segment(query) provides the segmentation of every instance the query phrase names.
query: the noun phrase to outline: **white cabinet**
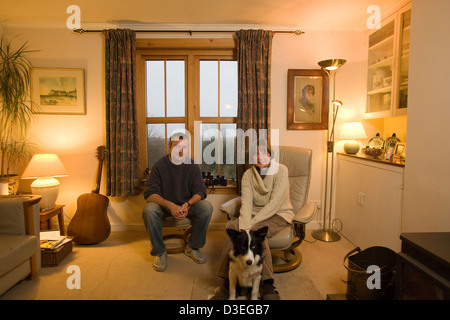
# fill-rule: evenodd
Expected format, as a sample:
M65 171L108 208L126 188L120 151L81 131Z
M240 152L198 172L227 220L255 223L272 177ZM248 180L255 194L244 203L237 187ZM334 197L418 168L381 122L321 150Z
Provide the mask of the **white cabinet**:
M402 115L406 115L407 109L408 83L409 55L410 32L411 26L411 5L410 3L382 22L380 29L370 32L368 36L368 57L367 80L367 101L365 113L365 118L381 118Z
M342 223L341 234L354 244L362 249L373 246L380 246L387 247L395 251L400 251L400 242L403 184L403 177L404 167L373 160L363 159L353 156L338 154L338 164L336 198L335 215Z

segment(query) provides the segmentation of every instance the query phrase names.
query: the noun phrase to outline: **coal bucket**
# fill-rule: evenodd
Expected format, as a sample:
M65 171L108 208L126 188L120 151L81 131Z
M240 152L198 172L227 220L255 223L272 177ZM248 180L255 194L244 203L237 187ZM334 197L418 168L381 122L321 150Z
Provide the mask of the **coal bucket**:
M394 283L396 260L396 253L390 249L383 247L376 246L368 248L363 251L358 247L349 252L344 259L344 267L348 270L347 291L347 298L359 300L392 300L394 296ZM345 264L348 258L348 266ZM369 266L372 271L368 271ZM369 276L371 278L368 282Z

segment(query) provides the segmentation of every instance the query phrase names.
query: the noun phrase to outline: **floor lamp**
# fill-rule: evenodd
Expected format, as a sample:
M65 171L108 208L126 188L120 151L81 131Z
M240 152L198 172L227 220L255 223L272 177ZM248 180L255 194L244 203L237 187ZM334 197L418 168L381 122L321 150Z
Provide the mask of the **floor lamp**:
M315 231L312 235L315 239L327 242L334 242L340 240L340 235L332 229L331 222L331 214L333 190L334 148L335 140L334 135L335 123L339 109L344 104L335 98L335 80L336 74L340 67L347 61L343 59L330 59L318 62L319 66L327 73L330 79L333 77L333 91L332 110L332 114L330 114L331 109L329 105L328 116L332 115L332 120L331 131L329 124L327 130L327 146L325 192L324 207L323 220L323 228ZM327 214L328 192L328 182L329 154L331 153L330 192L328 218L328 226L327 223Z

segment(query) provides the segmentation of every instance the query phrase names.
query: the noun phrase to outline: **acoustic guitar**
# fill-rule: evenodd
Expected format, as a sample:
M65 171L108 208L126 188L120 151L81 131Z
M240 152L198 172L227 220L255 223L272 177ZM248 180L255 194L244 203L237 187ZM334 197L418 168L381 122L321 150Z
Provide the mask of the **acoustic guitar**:
M101 242L107 239L110 233L110 223L107 214L107 208L109 204L109 200L106 196L99 194L103 163L105 156L105 146L98 146L96 156L98 160L98 164L96 182L96 188L90 193L83 194L78 197L77 204L77 210L69 224L67 231L68 236L73 237L73 241L79 244L93 244Z

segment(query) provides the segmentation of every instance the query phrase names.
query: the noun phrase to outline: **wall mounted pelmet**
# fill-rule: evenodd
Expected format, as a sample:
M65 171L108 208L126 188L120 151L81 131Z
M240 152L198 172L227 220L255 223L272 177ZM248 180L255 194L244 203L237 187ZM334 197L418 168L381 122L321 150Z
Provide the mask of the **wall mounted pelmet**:
M134 30L135 32L150 33L188 33L192 36L193 33L234 33L238 30L145 30L137 29L139 30ZM276 34L289 34L300 35L306 32L299 30L294 30L292 31L272 31ZM103 32L103 30L94 30L78 29L74 29L73 31L80 34L87 33L93 33L97 32L98 33Z

